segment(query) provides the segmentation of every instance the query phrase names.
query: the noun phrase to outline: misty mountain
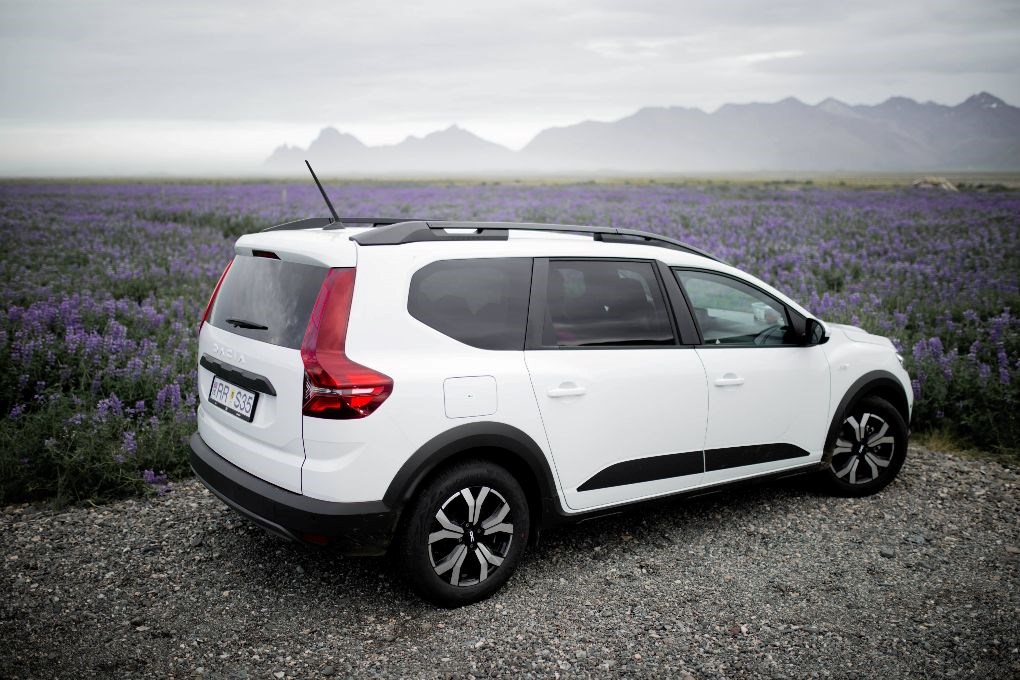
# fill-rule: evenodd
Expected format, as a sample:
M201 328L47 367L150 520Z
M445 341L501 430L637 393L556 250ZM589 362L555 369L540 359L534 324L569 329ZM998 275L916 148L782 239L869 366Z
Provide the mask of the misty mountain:
M422 174L447 175L493 172L620 172L624 173L762 171L1020 171L1020 110L983 91L953 107L896 96L878 105L850 105L831 98L812 106L791 97L774 103L727 104L712 113L681 107L648 107L612 123L591 121L543 130L521 151L512 151L455 126L419 138L410 137L396 145L368 147L352 136L327 127L308 148L281 146L267 160L267 169L283 173L301 173L304 157L331 174Z
M453 124L447 129L430 133L422 137L410 136L398 144L369 147L352 135L340 132L333 128L324 128L307 149L285 145L277 148L266 162L268 167L275 171L291 174L304 172L304 159L308 159L316 169L325 173L350 175L399 173L456 174L490 171L494 172L519 167L518 154L503 146L483 139Z

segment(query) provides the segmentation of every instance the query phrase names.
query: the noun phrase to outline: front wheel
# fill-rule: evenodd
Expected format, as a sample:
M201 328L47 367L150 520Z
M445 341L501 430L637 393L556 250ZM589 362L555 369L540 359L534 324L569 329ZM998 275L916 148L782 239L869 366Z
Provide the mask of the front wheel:
M485 461L470 461L447 468L434 477L408 507L396 546L398 555L410 587L424 599L444 607L463 606L489 597L506 582L518 564L528 539L530 520L527 499L518 481L504 468Z
M868 397L861 400L844 419L840 426L829 466L820 473L829 490L837 494L845 496L866 496L880 491L896 477L905 459L908 436L907 426L900 413L889 402L877 397Z

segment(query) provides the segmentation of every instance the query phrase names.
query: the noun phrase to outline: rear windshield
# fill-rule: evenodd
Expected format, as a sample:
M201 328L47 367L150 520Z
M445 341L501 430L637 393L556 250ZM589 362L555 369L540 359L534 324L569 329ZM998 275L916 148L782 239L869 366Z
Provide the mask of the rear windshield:
M326 267L283 261L269 258L238 255L231 266L215 300L210 315L210 324L233 333L275 345L295 349L300 348L311 312L327 271Z

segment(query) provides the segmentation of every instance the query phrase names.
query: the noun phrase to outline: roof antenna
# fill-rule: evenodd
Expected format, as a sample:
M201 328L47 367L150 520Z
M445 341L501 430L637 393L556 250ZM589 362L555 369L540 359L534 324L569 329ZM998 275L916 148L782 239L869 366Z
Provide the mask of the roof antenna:
M332 218L334 218L330 221L339 224L340 229L344 226L340 218L333 205L328 197L310 164L306 159L305 162L324 200L332 214Z

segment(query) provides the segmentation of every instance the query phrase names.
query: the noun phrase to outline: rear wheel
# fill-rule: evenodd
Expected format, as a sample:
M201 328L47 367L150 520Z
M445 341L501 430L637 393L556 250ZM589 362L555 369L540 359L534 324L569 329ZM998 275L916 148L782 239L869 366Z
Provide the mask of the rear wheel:
M835 493L846 496L866 496L877 492L889 484L897 475L904 462L908 438L907 426L899 412L889 402L877 397L868 397L861 400L844 419L839 428L830 464L821 474L829 489Z
M407 508L397 545L397 552L410 586L423 598L444 607L457 607L487 598L506 582L518 564L526 544L530 528L528 503L520 484L507 470L487 461L471 461L453 466L437 474Z

